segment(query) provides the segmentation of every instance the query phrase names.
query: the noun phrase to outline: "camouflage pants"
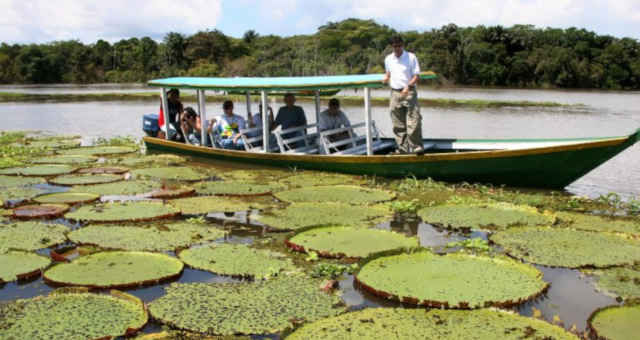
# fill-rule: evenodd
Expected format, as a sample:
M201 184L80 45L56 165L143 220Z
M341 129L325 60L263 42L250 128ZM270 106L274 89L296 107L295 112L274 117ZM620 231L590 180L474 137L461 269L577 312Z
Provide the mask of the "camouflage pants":
M420 114L417 98L417 92L415 88L410 90L406 97L402 95L400 91L391 91L390 108L393 130L399 151L408 153L414 150L419 146L422 146L422 118Z

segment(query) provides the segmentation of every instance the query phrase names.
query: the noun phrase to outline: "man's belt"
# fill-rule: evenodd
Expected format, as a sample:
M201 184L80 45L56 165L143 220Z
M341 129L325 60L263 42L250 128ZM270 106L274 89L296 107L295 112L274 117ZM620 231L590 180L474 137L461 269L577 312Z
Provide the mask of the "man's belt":
M390 89L393 91L399 92L403 91L404 88L397 89L393 88ZM409 86L409 90L415 90L415 86Z

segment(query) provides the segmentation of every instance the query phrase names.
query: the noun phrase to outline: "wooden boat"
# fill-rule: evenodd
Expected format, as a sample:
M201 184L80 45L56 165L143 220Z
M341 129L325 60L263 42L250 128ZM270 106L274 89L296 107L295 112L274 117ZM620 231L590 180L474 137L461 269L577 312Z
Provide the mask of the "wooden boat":
M227 90L260 91L263 107L267 107L266 100L268 91L319 90L349 88L364 88L365 105L366 143L361 146L367 153L363 155L305 154L266 152L269 142L261 152L238 151L192 145L146 136L144 142L149 150L184 154L219 160L235 161L280 167L321 170L374 176L430 178L454 182L473 182L503 184L512 186L561 189L640 140L640 129L627 136L562 139L515 139L493 140L465 139L425 139L423 143L427 152L420 155L391 155L394 146L375 150L370 107L370 88L382 87L382 74L373 75L284 78L172 78L149 81L149 85L162 88L161 95L166 106L166 88L187 88L198 89L199 107L202 121L205 121L204 90ZM381 138L380 142L393 145L393 139ZM429 79L435 77L431 72L420 76ZM319 110L318 93L316 93L316 115ZM269 122L264 114L263 126L268 126ZM268 130L263 133L264 140L269 140Z

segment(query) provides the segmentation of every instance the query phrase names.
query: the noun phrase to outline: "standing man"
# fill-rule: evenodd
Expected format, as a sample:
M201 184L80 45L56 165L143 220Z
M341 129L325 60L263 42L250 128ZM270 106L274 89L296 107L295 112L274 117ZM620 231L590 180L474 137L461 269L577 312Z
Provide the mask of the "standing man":
M394 36L391 40L391 44L393 48L393 53L389 54L385 59L385 67L386 73L383 79L383 83L389 83L391 90L390 105L391 119L398 149L395 152L399 154L404 154L412 152L420 154L425 152L422 143L422 132L421 130L422 118L419 111L416 86L419 78L420 69L418 61L414 54L404 50L404 43L402 37L398 36Z

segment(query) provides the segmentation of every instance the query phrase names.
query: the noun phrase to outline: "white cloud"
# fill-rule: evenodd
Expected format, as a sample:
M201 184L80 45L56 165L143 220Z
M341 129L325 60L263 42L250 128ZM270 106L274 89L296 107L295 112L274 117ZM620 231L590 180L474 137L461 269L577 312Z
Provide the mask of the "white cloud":
M161 38L169 31L192 33L199 30L215 27L221 14L221 0L191 0L187 1L157 0L136 1L126 0L32 0L28 1L14 0L0 0L0 7L4 12L0 19L0 41L9 42L46 42L54 40L78 39L84 42L93 42L100 38L113 41L123 38L146 36Z

